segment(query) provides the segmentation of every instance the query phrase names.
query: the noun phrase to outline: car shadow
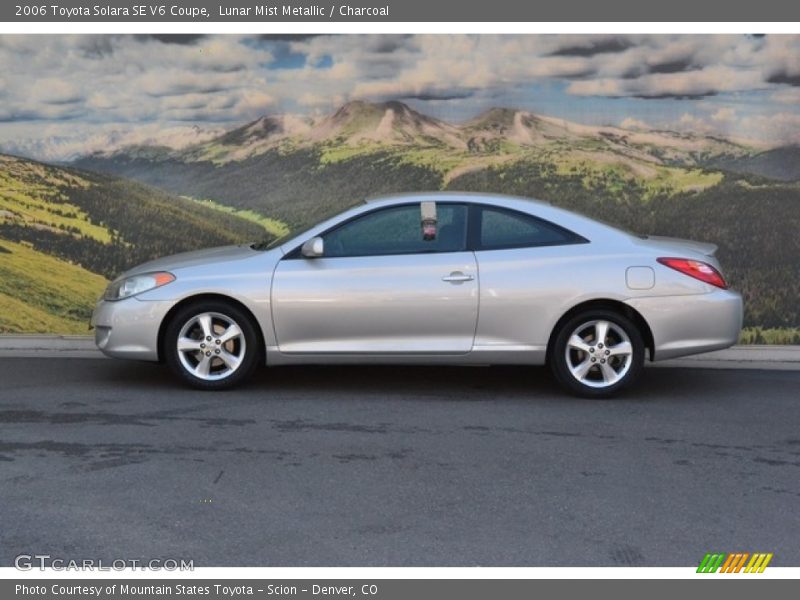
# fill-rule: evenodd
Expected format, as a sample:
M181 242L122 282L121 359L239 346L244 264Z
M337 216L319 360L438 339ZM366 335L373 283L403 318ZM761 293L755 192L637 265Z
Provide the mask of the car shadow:
M266 398L271 394L282 397L328 395L351 397L381 396L409 400L487 401L493 399L529 401L534 400L561 400L573 402L597 402L575 397L564 391L554 380L548 369L542 366L484 366L476 367L442 366L317 365L311 366L286 366L257 369L252 378L234 390L222 392L220 396L251 396L255 393ZM743 371L677 368L646 369L637 383L607 402L689 401L708 393L718 394L727 389L733 394L750 372ZM96 384L143 391L197 396L198 392L182 385L164 365L119 361L103 361L90 371Z

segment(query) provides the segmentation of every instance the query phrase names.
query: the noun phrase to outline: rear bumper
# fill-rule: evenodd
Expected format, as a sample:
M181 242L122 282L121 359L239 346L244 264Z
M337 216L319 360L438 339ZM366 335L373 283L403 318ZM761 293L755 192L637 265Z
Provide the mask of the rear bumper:
M96 305L91 322L95 329L95 343L102 352L110 357L153 361L159 360L158 351L158 335L160 326L165 316L174 303L163 301L142 301L135 297L113 302L100 300Z
M654 360L662 360L727 348L737 343L742 326L743 306L741 295L733 291L719 289L706 294L658 297L631 298L626 303L639 312L649 325L654 339Z

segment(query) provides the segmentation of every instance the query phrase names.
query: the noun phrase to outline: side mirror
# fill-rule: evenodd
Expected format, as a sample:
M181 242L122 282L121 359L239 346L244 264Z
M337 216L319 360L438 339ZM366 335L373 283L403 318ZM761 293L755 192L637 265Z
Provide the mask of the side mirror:
M324 250L324 243L322 237L315 237L306 241L301 248L301 255L307 258L314 258L323 256Z

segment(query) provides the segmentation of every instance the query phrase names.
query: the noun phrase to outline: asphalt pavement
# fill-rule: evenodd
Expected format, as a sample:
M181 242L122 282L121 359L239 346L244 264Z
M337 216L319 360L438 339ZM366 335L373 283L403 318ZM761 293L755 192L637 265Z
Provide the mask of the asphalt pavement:
M638 387L616 400L592 401L565 396L542 368L288 367L261 371L252 383L231 393L203 393L183 388L159 365L78 358L2 358L0 369L0 566L11 566L16 554L46 554L63 559L192 559L196 566L695 566L706 552L774 552L774 566L800 566L800 371L647 368Z

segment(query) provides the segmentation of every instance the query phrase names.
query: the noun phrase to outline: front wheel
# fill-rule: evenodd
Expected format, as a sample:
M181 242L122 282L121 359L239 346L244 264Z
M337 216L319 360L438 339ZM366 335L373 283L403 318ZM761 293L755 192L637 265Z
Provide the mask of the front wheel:
M218 301L205 301L188 305L177 312L168 324L164 339L165 362L179 378L193 387L205 390L218 390L232 388L248 377L260 360L261 352L256 328L249 315L234 305Z
M615 312L606 310L589 310L575 316L562 325L556 335L549 360L550 366L557 380L574 394L590 398L607 398L633 383L640 373L643 366L645 349L641 335L636 326L627 318Z

